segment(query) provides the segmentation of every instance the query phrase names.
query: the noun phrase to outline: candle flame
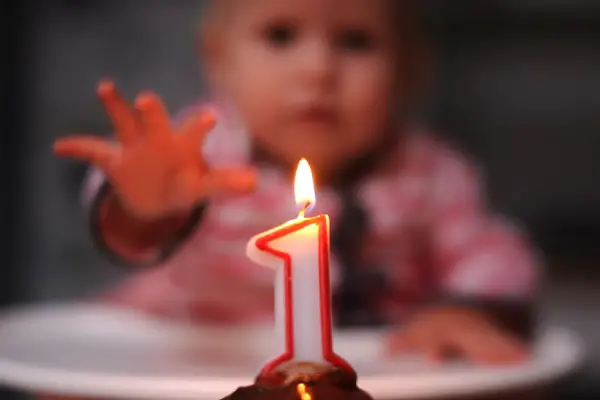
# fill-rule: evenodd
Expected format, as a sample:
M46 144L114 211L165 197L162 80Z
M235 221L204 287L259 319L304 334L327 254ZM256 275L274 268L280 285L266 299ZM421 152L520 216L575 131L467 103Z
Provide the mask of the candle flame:
M312 398L311 394L307 392L306 385L303 383L299 383L297 386L297 392L300 399L301 400L311 400Z
M306 159L302 159L299 164L296 172L294 188L295 190L295 196L296 204L302 209L300 216L302 217L307 208L315 203L316 199L313 178L310 166Z

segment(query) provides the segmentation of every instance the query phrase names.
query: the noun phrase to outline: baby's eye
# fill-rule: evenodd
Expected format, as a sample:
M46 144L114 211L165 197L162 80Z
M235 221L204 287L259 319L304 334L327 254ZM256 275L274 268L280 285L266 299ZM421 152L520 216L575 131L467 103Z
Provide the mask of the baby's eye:
M272 45L278 47L283 47L287 46L292 43L295 39L297 35L297 29L293 25L289 24L282 24L278 25L274 25L269 27L265 30L264 35L267 41Z
M358 52L369 51L375 46L374 39L368 32L363 30L357 29L349 29L342 32L339 37L338 41L338 45L345 50L354 52Z

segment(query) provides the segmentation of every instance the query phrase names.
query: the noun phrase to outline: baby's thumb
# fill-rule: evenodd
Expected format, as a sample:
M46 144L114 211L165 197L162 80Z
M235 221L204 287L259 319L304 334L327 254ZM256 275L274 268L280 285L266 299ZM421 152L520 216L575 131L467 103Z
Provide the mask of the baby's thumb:
M256 186L257 180L256 172L252 169L220 169L211 171L205 176L203 184L203 190L207 196L211 196L212 195L245 194L253 191Z
M405 354L410 352L414 350L414 346L407 331L398 329L389 334L385 339L384 344L385 347L384 352L392 356L396 356Z

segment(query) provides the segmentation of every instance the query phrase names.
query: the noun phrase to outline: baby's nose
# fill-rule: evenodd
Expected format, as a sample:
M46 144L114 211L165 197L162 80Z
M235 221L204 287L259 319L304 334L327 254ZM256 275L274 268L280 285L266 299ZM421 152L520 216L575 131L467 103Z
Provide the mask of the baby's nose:
M324 83L331 82L334 76L335 64L335 56L330 46L325 40L319 39L315 39L305 44L298 58L296 66L304 79Z

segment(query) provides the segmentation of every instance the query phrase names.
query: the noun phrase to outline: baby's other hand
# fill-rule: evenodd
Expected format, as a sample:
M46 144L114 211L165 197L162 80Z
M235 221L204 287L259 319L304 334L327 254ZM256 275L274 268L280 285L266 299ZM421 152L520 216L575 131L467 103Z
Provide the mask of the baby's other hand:
M89 162L102 170L112 184L121 203L132 215L144 220L159 219L171 214L187 212L200 202L213 195L245 193L254 188L256 178L253 169L208 169L200 151L202 142L215 123L215 116L210 112L199 113L186 120L180 127L171 126L170 118L160 97L150 92L139 94L133 108L124 100L113 83L109 81L100 84L98 92L112 122L118 143L91 135L80 135L58 139L53 146L57 155Z
M474 310L463 308L438 308L425 311L417 315L403 327L395 329L387 340L388 351L395 355L410 353L418 353L424 355L434 362L444 362L449 355L457 355L479 365L501 365L521 363L526 360L528 353L527 347L513 336L493 324L485 315Z

